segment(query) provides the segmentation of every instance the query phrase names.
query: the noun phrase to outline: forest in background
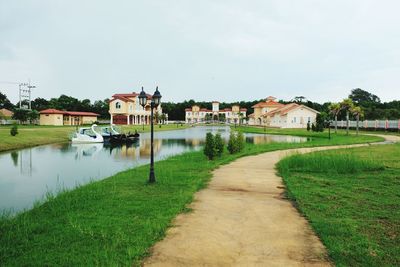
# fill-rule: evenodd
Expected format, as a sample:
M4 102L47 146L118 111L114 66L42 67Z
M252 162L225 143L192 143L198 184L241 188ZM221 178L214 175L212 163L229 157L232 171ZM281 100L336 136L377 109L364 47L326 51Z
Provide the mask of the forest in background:
M50 108L61 110L94 112L100 115L100 119L109 119L110 116L108 112L109 107L108 104L109 99L92 101L88 99L80 100L71 96L62 95L57 98L52 98L48 100L44 98L36 98L31 103L33 110L39 111ZM379 97L367 91L358 88L351 90L348 98L352 99L355 104L363 109L364 113L364 118L371 120L380 119L400 119L400 100L395 100L388 102L381 102ZM171 102L162 102L163 112L168 115L169 120L185 120L185 109L191 107L196 104L203 108L211 109L212 102L206 101L199 101L189 100L177 103ZM318 111L329 114L329 106L332 102L326 102L322 104L308 100L302 96L294 96L291 100L287 101L279 100L279 102L284 103L294 102L305 105ZM247 116L253 112L252 106L259 102L264 101L264 99L259 99L254 101L224 102L220 103L220 109L228 108L235 104L241 105L239 106L247 109ZM19 103L12 104L4 93L0 92L0 109L4 108L15 111L19 108ZM344 119L345 113L343 112L338 115L339 120ZM343 96L345 99L347 96Z

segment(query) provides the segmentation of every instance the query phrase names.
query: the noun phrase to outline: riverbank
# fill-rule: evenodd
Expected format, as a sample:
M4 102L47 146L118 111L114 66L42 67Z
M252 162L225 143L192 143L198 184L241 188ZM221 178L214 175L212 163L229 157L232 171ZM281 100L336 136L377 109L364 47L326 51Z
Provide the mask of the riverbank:
M338 135L330 139L317 137L306 143L274 143L259 145L246 145L245 150L239 154L231 155L224 153L223 157L209 162L201 152L193 152L169 158L156 164L157 183L152 185L147 184L148 166L144 166L122 172L106 179L83 186L71 191L61 193L56 197L49 195L46 202L13 218L5 218L0 221L0 261L6 265L121 265L125 266L139 265L143 258L149 255L149 248L164 237L167 229L177 214L189 211L186 205L192 201L194 193L206 185L211 176L211 171L219 166L230 162L240 157L281 149L383 141L381 137L365 136L350 136Z
M301 213L305 216L326 247L330 257L337 266L400 266L400 260L400 205L400 197L398 193L400 189L399 179L400 175L400 143L390 145L372 146L291 156L281 161L278 165L279 172L282 177L287 188L287 194Z
M324 132L318 132L308 131L305 129L278 128L272 128L257 126L236 126L238 127L231 126L232 129L234 129L245 132L250 133L272 134L281 135L293 135L307 137L317 137L328 138L329 134L328 129L325 129ZM361 135L391 135L400 136L400 132L378 131L368 131L360 130L359 133ZM346 134L346 129L339 129L337 134L344 135ZM356 134L356 130L351 130L348 132L352 135ZM331 129L331 136L336 134L334 129Z
M10 135L10 130L11 126L0 126L0 152L9 150L26 148L41 145L56 143L68 142L70 134L71 134L76 130L76 126L18 126L18 133L15 137ZM154 130L157 131L164 131L182 129L189 128L186 124L180 125L171 124L167 125L162 125L160 128L159 125L155 125ZM145 126L143 131L143 127L138 125L131 125L129 126L123 126L122 129L127 132L133 132L136 130L141 133L150 131L150 126Z

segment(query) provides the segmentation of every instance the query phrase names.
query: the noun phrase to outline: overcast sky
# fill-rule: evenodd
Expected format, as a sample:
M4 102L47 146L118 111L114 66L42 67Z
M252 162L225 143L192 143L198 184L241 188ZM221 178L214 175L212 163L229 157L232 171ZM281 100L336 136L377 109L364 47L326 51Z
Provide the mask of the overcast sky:
M29 78L36 87L32 97L52 98L64 93L78 98L105 99L116 93L138 91L142 85L150 94L158 84L164 101L181 101L186 99L231 101L260 99L270 95L287 100L300 95L317 102L337 101L347 96L352 88L359 87L376 94L384 101L400 99L400 1L338 0L294 1L284 0L236 1L203 0L199 1L145 0L141 1L57 0L26 1L22 0L0 0L0 83L0 91L7 94L14 103L18 100L18 86L3 82L26 82Z

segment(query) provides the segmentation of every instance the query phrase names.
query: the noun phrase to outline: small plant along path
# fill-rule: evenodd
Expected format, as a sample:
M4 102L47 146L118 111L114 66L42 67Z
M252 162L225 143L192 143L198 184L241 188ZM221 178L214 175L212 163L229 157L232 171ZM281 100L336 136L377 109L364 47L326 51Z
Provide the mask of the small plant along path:
M322 243L314 233L307 222L284 196L284 187L281 178L276 175L275 164L286 155L296 152L303 153L329 149L364 146L369 144L294 149L270 152L254 156L245 157L223 166L213 172L213 177L207 188L195 194L195 201L191 204L192 212L180 215L174 220L173 227L168 230L166 238L155 245L152 250L152 255L144 261L144 266L330 266L326 251ZM388 141L400 141L400 137L395 136L381 135Z

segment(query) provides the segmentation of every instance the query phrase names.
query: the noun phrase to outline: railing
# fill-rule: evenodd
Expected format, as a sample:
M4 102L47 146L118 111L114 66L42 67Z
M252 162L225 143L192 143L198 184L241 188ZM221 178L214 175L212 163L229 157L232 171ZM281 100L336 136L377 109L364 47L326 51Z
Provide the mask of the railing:
M363 121L359 121L359 128L361 129L374 130L379 130L377 129L384 130L392 130L390 131L396 130L400 131L400 120L365 120ZM344 120L340 120L342 121L337 121L337 127L340 128L346 128L346 121ZM357 121L355 121L351 120L350 122L349 120L349 127L352 128L356 128L357 124ZM335 128L335 122L334 120L331 126L331 127Z

